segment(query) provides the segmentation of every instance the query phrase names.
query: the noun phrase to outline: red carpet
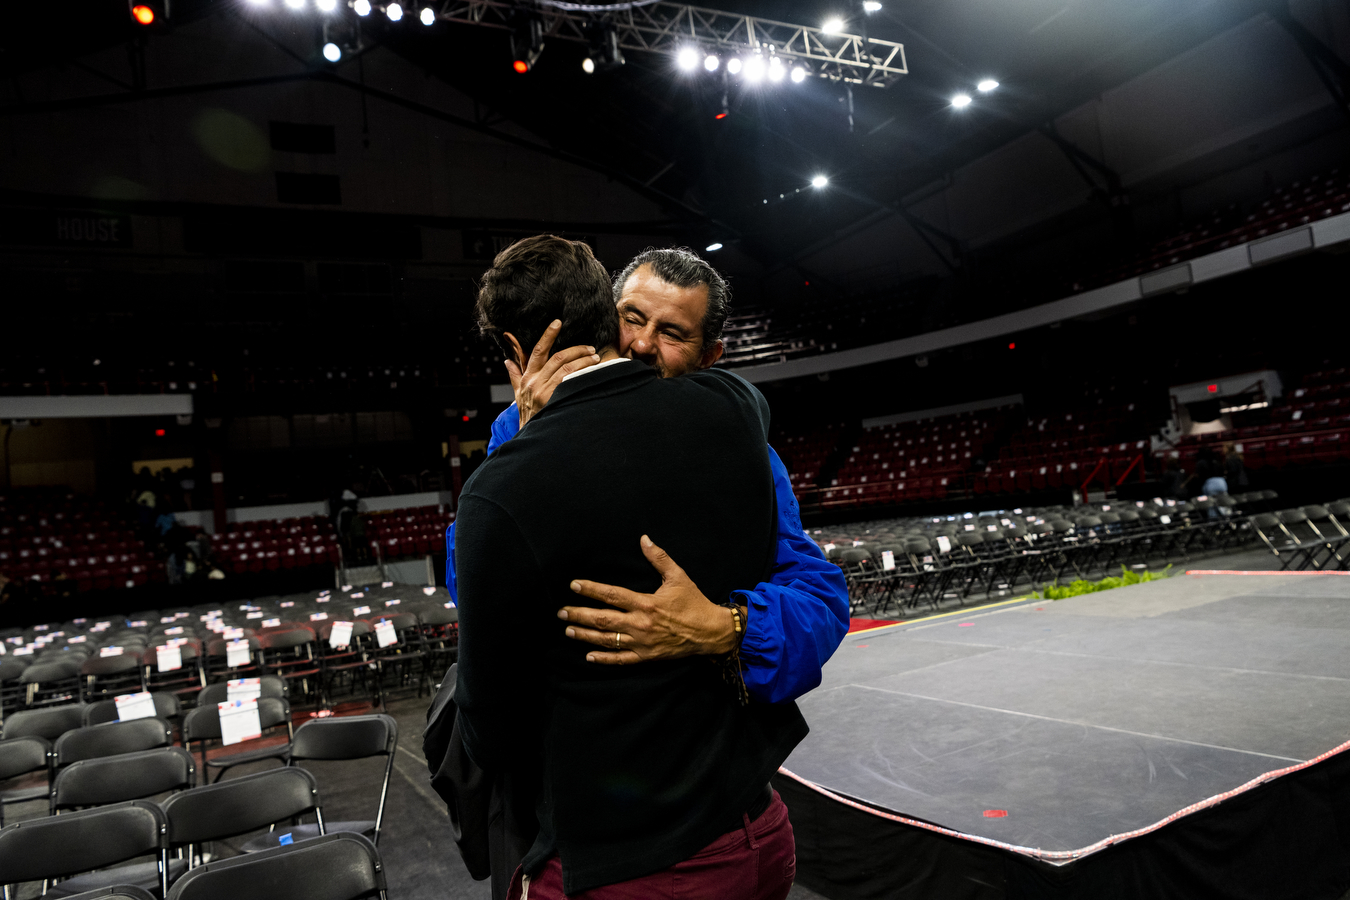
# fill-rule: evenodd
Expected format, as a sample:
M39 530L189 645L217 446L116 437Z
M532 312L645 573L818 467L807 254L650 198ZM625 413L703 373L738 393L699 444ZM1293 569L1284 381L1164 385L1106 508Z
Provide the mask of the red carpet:
M897 624L897 620L883 620L859 618L850 618L849 633L864 631L880 627Z

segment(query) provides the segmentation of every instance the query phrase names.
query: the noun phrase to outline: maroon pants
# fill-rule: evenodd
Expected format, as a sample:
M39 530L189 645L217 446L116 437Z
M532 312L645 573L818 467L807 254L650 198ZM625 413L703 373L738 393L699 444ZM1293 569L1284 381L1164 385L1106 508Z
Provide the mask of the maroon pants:
M771 804L756 820L723 835L694 855L666 870L624 882L607 885L568 896L563 893L561 860L553 856L535 878L525 878L517 868L508 895L508 900L784 900L795 878L795 844L786 806L775 791Z

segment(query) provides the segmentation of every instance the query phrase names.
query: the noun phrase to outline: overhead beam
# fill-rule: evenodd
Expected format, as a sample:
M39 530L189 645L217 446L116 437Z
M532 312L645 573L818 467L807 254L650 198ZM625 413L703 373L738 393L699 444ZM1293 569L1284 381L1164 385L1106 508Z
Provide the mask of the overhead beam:
M908 73L904 47L901 43L845 33L827 33L819 28L669 2L635 4L625 9L605 9L554 0L543 0L529 12L544 22L546 37L588 43L596 26L615 30L622 50L645 52L673 52L687 45L709 51L754 53L777 56L805 67L811 76L884 88ZM520 20L522 5L504 0L439 0L429 5L444 21L510 30Z

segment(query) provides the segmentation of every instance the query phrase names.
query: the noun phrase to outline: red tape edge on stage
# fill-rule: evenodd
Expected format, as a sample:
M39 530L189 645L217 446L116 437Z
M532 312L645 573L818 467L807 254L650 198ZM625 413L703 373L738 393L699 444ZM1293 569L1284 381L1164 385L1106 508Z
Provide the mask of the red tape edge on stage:
M849 799L799 776L781 766L778 772L825 796L863 812L906 825L1019 853L1043 860L1071 860L1083 857L1120 842L1149 833L1190 814L1214 806L1223 801L1281 776L1304 769L1350 749L1350 740L1317 757L1296 765L1266 773L1236 788L1188 806L1154 824L1133 831L1111 836L1081 849L1065 851L1047 851L1036 848L1024 847L919 821L895 814L884 812Z
M988 809L983 812L983 816L986 818L1002 818L1008 816L1008 810L992 809Z

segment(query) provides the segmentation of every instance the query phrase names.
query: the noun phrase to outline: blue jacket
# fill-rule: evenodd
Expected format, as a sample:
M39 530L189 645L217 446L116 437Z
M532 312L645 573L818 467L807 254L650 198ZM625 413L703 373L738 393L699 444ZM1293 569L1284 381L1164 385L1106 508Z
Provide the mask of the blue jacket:
M847 633L850 607L841 568L826 560L820 548L802 529L797 502L785 466L770 446L768 450L778 507L778 537L776 561L770 582L757 584L753 590L734 591L749 610L741 651L746 685L751 697L760 702L775 703L796 699L821 683L821 669ZM519 432L519 412L514 402L493 422L487 456ZM457 598L454 550L454 523L447 529L447 559L446 582L450 593Z

